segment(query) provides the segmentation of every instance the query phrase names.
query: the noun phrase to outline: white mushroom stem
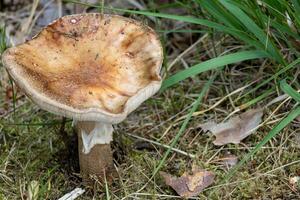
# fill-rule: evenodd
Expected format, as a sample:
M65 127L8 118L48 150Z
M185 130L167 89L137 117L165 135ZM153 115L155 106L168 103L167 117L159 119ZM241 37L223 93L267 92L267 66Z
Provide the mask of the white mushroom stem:
M95 127L94 128L91 132L87 132L87 130L86 129L82 129L80 130L80 134L82 138L83 145L82 152L86 154L90 153L90 150L97 144L110 144L110 143L113 139L112 137L113 129L112 125L99 122L93 122L95 123Z
M113 129L112 125L100 122L82 121L78 121L74 123L77 129L78 133L78 141L79 161L81 174L83 178L84 182L88 182L90 180L90 176L96 176L104 181L103 176L108 176L108 177L112 176L112 172L114 171L113 158L110 143L112 140L112 135Z

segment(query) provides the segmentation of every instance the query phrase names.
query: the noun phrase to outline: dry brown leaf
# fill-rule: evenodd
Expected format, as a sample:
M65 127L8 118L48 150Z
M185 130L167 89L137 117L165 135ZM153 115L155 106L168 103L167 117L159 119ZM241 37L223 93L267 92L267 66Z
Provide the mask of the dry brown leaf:
M186 172L180 177L175 177L165 172L160 172L161 175L164 179L166 184L172 187L176 192L176 193L182 197L188 198L191 197L198 195L201 191L213 183L215 175L211 172L210 171L206 171L197 167L193 167L192 171L192 175L187 172Z
M212 132L212 134L216 136L216 139L212 142L216 145L224 145L230 143L238 144L242 140L248 136L256 130L256 128L260 123L262 119L263 114L263 110L261 109L253 109L241 114L241 115L234 117L230 119L226 122L217 124L216 122L208 122L204 124L200 125L200 126L204 131L208 131Z

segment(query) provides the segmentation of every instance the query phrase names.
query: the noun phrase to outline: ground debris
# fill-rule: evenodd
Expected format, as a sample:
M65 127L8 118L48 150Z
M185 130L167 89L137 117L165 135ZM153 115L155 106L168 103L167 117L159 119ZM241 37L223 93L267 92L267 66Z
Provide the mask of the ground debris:
M143 141L140 140L136 141L133 145L134 149L141 151L145 150L150 151L154 151L155 149L154 145L146 141Z
M234 155L226 155L225 157L221 158L222 164L229 169L230 168L231 168L236 165L238 161L238 157Z
M219 158L213 161L212 162L217 164L221 166L223 167L221 168L227 169L227 170L235 166L238 162L238 157L235 155L228 153L226 153L226 154Z
M191 175L187 172L186 172L180 177L175 177L165 172L160 172L160 174L164 179L165 183L173 188L176 192L176 193L182 197L188 198L191 197L198 195L201 191L213 183L215 175L212 172L203 170L198 167L193 166L192 173Z
M289 182L290 185L293 191L297 191L297 189L300 185L299 182L300 184L300 176L293 176L295 177L290 177Z
M243 113L241 115L234 117L230 119L226 122L217 124L216 122L212 121L200 125L200 126L204 131L208 131L212 132L212 134L216 136L216 139L212 142L216 145L224 145L230 143L232 143L237 144L256 130L256 128L260 123L262 119L263 114L263 110L261 109L254 109Z
M39 189L39 182L34 180L33 181L32 180L28 186L28 199L31 200L36 200L38 199Z

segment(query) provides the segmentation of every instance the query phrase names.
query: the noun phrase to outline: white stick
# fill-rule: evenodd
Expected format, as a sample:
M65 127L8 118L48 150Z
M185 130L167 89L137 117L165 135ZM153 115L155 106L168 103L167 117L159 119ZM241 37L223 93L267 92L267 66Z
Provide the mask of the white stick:
M69 193L66 194L62 197L57 200L73 200L80 196L81 195L85 192L85 190L80 188L75 188L74 190Z

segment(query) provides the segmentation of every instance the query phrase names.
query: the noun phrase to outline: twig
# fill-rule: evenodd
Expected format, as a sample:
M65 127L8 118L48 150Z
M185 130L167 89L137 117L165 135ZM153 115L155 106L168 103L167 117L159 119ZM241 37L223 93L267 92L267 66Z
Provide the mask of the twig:
M62 197L57 200L73 200L80 196L81 195L85 192L85 190L80 188L75 188L74 190L69 193L66 194Z
M32 7L29 18L28 19L22 28L21 32L25 34L28 34L29 29L33 19L35 13L39 3L39 0L34 0L32 6Z
M128 133L126 133L127 135L137 139L139 139L153 144L164 147L168 149L170 148L170 146L163 144L159 143L155 141L144 138ZM172 151L176 152L189 157L191 158L195 158L196 156L196 155L185 152L181 150L175 148L171 148Z
M62 8L62 0L57 0L58 12L58 17L62 17L63 13Z

